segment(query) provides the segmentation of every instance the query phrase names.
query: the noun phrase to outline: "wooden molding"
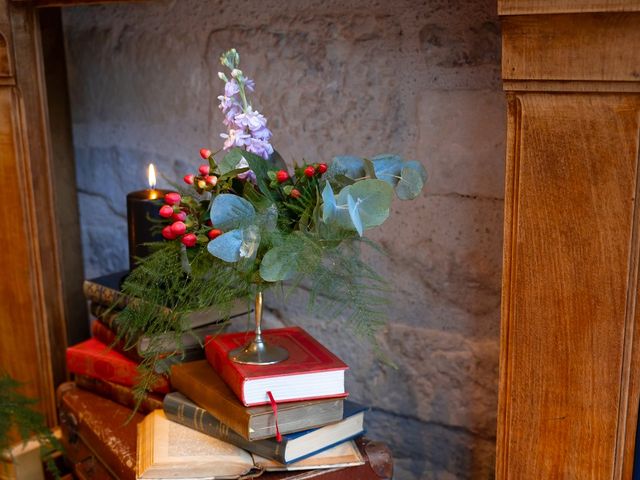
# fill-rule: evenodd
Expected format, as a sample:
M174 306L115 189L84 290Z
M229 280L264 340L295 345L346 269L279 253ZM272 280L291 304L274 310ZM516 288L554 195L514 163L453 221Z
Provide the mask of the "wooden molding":
M503 49L502 76L505 81L550 81L607 82L640 82L640 12L634 13L609 13L565 15L506 16L502 20Z
M68 7L84 5L104 4L115 3L128 3L150 1L148 0L11 0L11 2L17 5L23 5L35 7Z
M640 0L535 0L498 0L498 15L519 15L569 13L606 12L625 12L640 11Z

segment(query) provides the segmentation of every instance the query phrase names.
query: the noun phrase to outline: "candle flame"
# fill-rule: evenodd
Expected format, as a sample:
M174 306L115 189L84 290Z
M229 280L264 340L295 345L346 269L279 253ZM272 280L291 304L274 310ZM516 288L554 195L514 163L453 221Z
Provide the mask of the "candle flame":
M156 176L155 169L153 164L149 164L148 171L148 176L149 186L151 190L155 189L156 183Z

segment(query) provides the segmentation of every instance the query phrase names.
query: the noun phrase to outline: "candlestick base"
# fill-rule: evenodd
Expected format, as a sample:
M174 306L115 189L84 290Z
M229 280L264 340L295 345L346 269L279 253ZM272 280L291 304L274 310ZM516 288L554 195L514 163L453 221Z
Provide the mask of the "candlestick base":
M268 365L278 363L287 359L289 355L287 350L279 346L270 344L266 344L263 340L261 335L256 335L253 341L242 347L237 348L229 352L229 358L233 361L237 363L255 365Z

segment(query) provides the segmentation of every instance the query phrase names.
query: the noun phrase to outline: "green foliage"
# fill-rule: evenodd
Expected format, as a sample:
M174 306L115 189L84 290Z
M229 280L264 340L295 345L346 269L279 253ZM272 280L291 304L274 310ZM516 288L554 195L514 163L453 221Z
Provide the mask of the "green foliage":
M28 397L18 392L21 384L6 373L2 373L0 377L0 452L10 451L11 445L10 433L14 427L25 443L31 438L35 437L40 444L41 455L46 461L47 470L56 478L60 478L60 473L50 455L56 451L61 451L63 447L47 426L43 415L34 408L38 401Z
M162 371L161 364L183 356L182 335L192 331L187 314L215 305L223 318L228 319L228 314L235 299L249 296L251 283L244 273L231 264L211 256L206 249L186 249L173 241L153 245L156 249L151 255L143 259L140 264L127 278L122 287L124 293L139 300L130 303L118 316L118 327L119 337L125 340L125 348L135 348L136 341L143 333L151 338L151 346L143 353L143 360L139 367L139 379L134 389L137 400L141 401L145 392L151 390L158 379L158 371ZM153 338L169 333L180 348L167 356L162 350L154 347Z

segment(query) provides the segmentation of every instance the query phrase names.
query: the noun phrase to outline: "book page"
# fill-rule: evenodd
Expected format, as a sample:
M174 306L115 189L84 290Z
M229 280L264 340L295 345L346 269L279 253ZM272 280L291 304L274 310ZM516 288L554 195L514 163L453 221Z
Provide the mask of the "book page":
M307 458L287 465L281 464L273 460L267 459L256 454L252 454L254 461L256 467L262 468L268 471L288 471L310 469L316 469L340 467L355 466L364 464L365 462L354 441L348 441Z
M139 455L138 476L143 479L186 478L235 478L250 471L254 467L252 457L247 452L237 447L174 422L168 420L162 410L156 410L146 417L142 424L146 425L146 432L139 431L139 440L146 438L147 449L151 449L152 462L145 459L145 455Z

